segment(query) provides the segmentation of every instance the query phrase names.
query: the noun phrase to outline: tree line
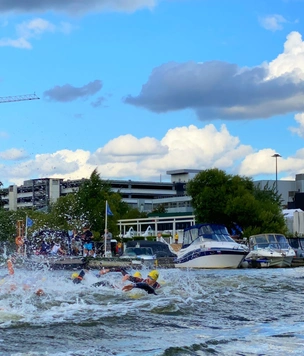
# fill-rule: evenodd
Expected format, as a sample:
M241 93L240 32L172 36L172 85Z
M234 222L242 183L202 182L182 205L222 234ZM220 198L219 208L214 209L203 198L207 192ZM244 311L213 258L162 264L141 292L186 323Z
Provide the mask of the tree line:
M266 186L262 189L254 184L251 178L228 174L221 170L215 168L202 171L186 184L186 192L191 197L195 217L197 222L220 223L225 225L229 228L236 223L242 227L245 236L266 232L288 233L284 217L282 213L281 196L277 194L275 188ZM22 209L15 211L8 211L0 207L0 241L13 241L17 234L16 226L18 220L24 220L28 216L34 221L34 225L28 229L29 237L33 230L51 229L56 230L81 230L83 226L89 224L96 240L104 234L107 201L113 215L107 217L107 226L114 236L118 236L120 232L117 223L118 219L131 219L143 217L147 217L147 214L131 207L124 202L120 192L112 192L110 181L102 180L96 168L88 180L84 181L77 191L59 198L56 202L49 205L47 212L43 212L31 209ZM155 209L163 210L163 205Z

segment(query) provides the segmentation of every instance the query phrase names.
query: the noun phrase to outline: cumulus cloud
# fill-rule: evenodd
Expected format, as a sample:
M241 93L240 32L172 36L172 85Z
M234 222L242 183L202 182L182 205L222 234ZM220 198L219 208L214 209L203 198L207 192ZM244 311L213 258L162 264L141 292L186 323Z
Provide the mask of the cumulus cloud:
M139 95L135 96L130 95L123 99L126 103L147 109L157 113L188 109L193 109L200 120L223 119L232 120L254 118L265 118L297 111L304 111L304 45L301 35L297 32L292 32L287 37L284 47L284 52L271 62L250 68L240 68L235 64L219 61L211 61L202 63L192 62L179 63L171 62L161 65L153 70L146 84L143 85Z
M10 161L8 160L14 161L21 160L25 158L28 158L28 154L22 149L19 149L14 148L1 152L0 153L0 159Z
M299 124L298 127L289 127L289 130L298 136L302 138L304 138L304 113L299 113L295 115L295 121Z
M49 32L53 33L56 32L61 32L65 34L69 34L73 27L68 23L62 21L59 25L55 25L48 21L41 18L36 18L29 21L26 21L16 26L16 33L17 37L16 39L8 38L0 38L0 46L2 47L6 46L13 47L21 49L32 49L31 39L39 39L44 33Z
M217 129L212 123L200 128L193 125L171 129L159 140L152 137L137 138L129 134L117 137L95 151L91 152L80 149L74 151L65 149L52 153L38 154L31 159L24 158L21 162L17 161L0 165L1 179L5 186L9 184L23 184L23 180L42 177L73 179L88 178L96 167L102 179L123 179L157 181L160 176L165 177L166 171L183 168L196 169L208 169L214 167L225 170L230 173L253 177L261 175L269 175L270 179L274 179L275 161L272 155L277 152L269 147L258 151L251 146L242 144L237 136L233 136L224 124ZM299 150L292 156L287 158L281 157L278 161L278 173L285 172L291 179L304 169L304 148ZM0 159L6 158L2 155Z
M278 55L274 60L269 63L268 68L268 74L266 80L269 80L277 78L284 78L286 75L292 79L292 82L301 85L304 81L304 43L302 40L302 35L298 32L292 32L287 36L287 40L284 45L284 52Z
M69 84L66 84L62 86L57 86L44 92L45 98L49 100L61 102L68 102L76 100L80 98L87 98L94 95L101 90L102 86L102 80L95 80L91 82L80 87L76 87Z
M90 158L89 162L94 165L104 164L107 162L129 162L146 159L148 157L161 157L168 152L168 148L162 145L159 141L154 138L146 137L139 139L130 134L126 135L120 136L119 137L111 140L103 147L98 149Z
M59 12L64 12L72 14L78 14L90 12L96 12L113 10L114 11L121 11L132 12L144 8L153 8L156 4L158 0L88 0L84 1L66 0L25 0L0 0L0 12L3 13L7 12L12 13L46 12L48 11Z
M287 22L288 22L282 15L274 14L272 15L270 15L262 17L259 18L259 21L262 27L266 29L274 32L275 31L284 29L283 28L283 24Z
M214 125L210 124L202 128L192 125L188 127L180 127L169 130L161 140L151 137L137 138L129 134L110 140L107 144L93 152L85 151L80 149L75 151L69 150L63 150L50 154L43 154L37 155L31 160L26 160L8 167L1 167L1 177L3 181L8 180L13 183L22 184L24 180L34 177L53 177L69 179L75 179L88 178L96 166L102 178L109 179L158 180L160 175L165 175L167 170L183 168L204 169L212 167L223 169L232 170L237 173L235 164L254 151L252 147L241 144L238 137L232 136L224 124L218 130Z
M250 154L244 157L238 169L240 175L250 176L254 176L258 174L268 174L273 176L272 179L274 179L275 166L276 162L274 157L272 157L276 152L274 149L266 148ZM278 173L283 172L289 176L289 179L294 179L295 175L302 171L303 171L304 149L299 149L301 150L296 151L295 155L286 158L282 157L278 158L277 165Z
M86 163L90 155L88 151L80 150L73 151L67 150L61 150L54 153L47 154L37 154L33 159L24 161L20 163L8 166L4 165L1 166L2 178L3 181L8 180L13 184L23 184L23 181L33 177L37 178L42 177L74 179L85 177L88 177L94 168ZM85 172L86 168L90 171Z

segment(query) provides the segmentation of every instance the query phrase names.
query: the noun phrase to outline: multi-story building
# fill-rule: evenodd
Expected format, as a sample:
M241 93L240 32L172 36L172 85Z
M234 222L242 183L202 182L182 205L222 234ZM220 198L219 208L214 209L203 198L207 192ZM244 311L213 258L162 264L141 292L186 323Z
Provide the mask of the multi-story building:
M16 210L22 208L30 208L42 210L46 209L50 204L55 202L60 197L78 190L84 179L78 180L67 180L51 178L25 180L22 186L12 185L7 188L3 189L4 194L2 198L4 209L11 210ZM169 182L145 182L126 180L114 180L109 182L114 192L119 192L122 196L123 200L131 206L137 208L141 211L150 212L154 207L153 202L155 198L176 196L177 192L173 183Z
M109 181L114 192L120 192L124 201L130 205L144 212L150 212L158 206L162 204L168 213L179 213L192 214L191 197L187 196L186 191L186 183L196 175L201 170L187 169L166 171L171 177L171 182L131 181L133 180L113 180ZM38 178L24 181L22 186L13 185L3 189L4 194L2 197L4 208L8 210L16 210L24 207L42 210L47 208L49 204L54 202L60 197L68 194L77 191L85 179L73 180L66 180L59 178ZM278 192L282 197L282 206L292 208L303 208L295 205L303 204L304 211L304 174L297 174L294 180L277 180L263 180L253 181L262 189L267 185L271 188L277 183Z

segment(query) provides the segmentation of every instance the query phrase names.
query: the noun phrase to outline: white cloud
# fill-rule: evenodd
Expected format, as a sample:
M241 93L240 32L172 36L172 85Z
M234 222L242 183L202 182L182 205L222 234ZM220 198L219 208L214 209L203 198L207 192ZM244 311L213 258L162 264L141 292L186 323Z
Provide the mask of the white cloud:
M161 140L151 137L137 138L131 135L120 136L112 140L92 153L80 149L76 151L63 150L50 154L36 155L34 159L25 161L1 169L1 179L20 184L25 180L34 177L56 177L68 179L75 179L88 178L96 166L103 179L158 180L160 175L171 169L185 168L206 169L214 166L224 169L234 169L235 163L254 151L250 146L242 145L237 137L232 136L223 124L218 131L214 125L210 124L202 128L192 125L188 127L180 127L169 130Z
M16 26L16 31L19 36L19 37L26 38L34 38L39 36L46 32L54 32L56 28L56 26L50 22L41 18L36 18L32 20L24 22Z
M293 82L300 83L304 81L304 42L302 41L302 37L300 33L294 31L289 34L286 41L284 45L284 52L278 55L274 60L269 63L268 68L269 72L266 80L270 80L275 78L282 77L288 75L292 76Z
M3 47L5 46L18 48L23 49L32 49L32 45L30 42L31 39L39 39L43 34L47 32L52 33L57 32L61 32L65 34L69 34L73 28L73 26L66 22L62 22L58 25L54 25L54 24L48 21L41 18L35 18L35 19L21 23L16 26L16 31L17 37L16 39L6 38L0 38L0 46Z
M0 152L0 159L5 160L9 160L14 161L23 159L28 157L28 155L23 149L19 149L13 148L2 152Z
M273 177L269 179L274 179L275 166L276 162L274 157L272 157L276 152L275 150L268 148L251 153L247 155L242 161L237 172L241 175L250 176L260 175L258 174L272 175ZM277 167L278 173L283 172L287 174L294 179L295 175L304 170L304 149L297 150L295 155L287 158L282 157L278 158Z
M299 113L295 115L295 121L300 125L297 127L289 127L289 130L300 137L304 138L304 113Z
M282 15L274 14L273 15L269 15L264 17L260 17L259 20L260 23L262 27L268 30L273 31L282 30L283 28L283 24L287 22L288 22Z
M32 47L32 46L27 40L23 38L19 38L14 40L9 38L1 38L0 41L0 47L13 47L21 49L31 49Z
M22 162L7 162L1 166L1 181L6 182L5 187L9 184L23 184L24 180L42 177L73 179L88 178L96 167L102 179L124 179L154 181L158 181L160 176L167 180L165 171L184 168L195 169L207 169L215 167L232 174L238 174L250 177L254 177L262 175L269 175L269 179L274 179L275 161L272 155L277 152L271 148L267 148L257 151L249 145L242 144L237 136L232 136L225 124L217 128L212 123L201 128L191 125L187 127L178 127L169 130L161 140L151 137L137 138L131 135L120 136L110 141L102 147L98 148L94 153L80 149L74 151L65 149L52 153L40 154L29 160L24 157ZM304 148L299 150L292 156L287 158L283 157L278 159L278 173L284 172L289 177L293 177L304 169ZM18 150L11 150L1 154L0 158L18 159Z

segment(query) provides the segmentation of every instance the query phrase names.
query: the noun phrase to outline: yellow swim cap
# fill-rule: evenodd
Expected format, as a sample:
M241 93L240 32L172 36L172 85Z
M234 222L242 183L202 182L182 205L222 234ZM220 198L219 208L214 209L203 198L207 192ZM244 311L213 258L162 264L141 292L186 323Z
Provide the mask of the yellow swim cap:
M72 272L71 278L72 280L78 277L80 275L76 272L74 272L73 274Z
M159 272L157 270L153 270L148 274L148 278L149 277L154 280L157 281L157 280L159 276Z
M133 275L133 277L141 278L142 276L140 272L138 271L136 271Z

